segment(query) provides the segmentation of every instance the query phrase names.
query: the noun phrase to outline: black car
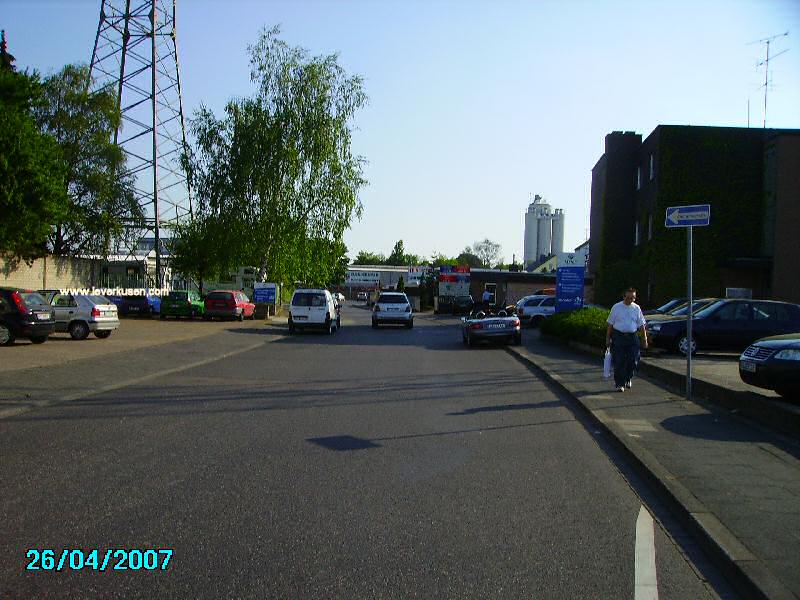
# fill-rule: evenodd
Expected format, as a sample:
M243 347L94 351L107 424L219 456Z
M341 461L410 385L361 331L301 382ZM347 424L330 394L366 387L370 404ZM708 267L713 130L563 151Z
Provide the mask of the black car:
M779 394L786 397L800 397L800 332L764 338L756 341L743 352L739 360L739 371L741 379L748 384L775 391Z
M463 314L469 314L472 312L475 305L473 298L469 295L465 296L458 296L453 298L452 305L452 311L454 315Z
M16 288L0 287L0 345L10 345L18 338L26 337L34 343L44 343L55 328L54 310L41 295L35 291Z
M654 346L681 353L685 355L690 347L692 352L711 349L742 351L756 340L766 337L800 331L800 305L777 301L744 299L720 299L693 314L692 321L693 337L691 341L687 339L685 318L652 321L647 324L648 336Z
M654 315L665 314L679 307L687 302L687 298L673 298L661 306L655 309L646 310L642 313L646 316L649 315Z

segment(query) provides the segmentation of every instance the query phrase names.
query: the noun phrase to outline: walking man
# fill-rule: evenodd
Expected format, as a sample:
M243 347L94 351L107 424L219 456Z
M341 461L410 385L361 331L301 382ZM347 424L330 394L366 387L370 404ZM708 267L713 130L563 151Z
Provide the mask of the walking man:
M482 301L484 308L485 313L489 315L490 309L490 305L492 297L492 293L487 289L485 289L482 295Z
M606 347L611 347L615 386L619 392L624 392L626 387L630 389L632 385L632 379L640 358L640 343L636 332L641 330L643 347L647 349L648 343L645 325L645 320L640 307L635 303L637 291L633 288L629 288L624 293L623 300L613 306L607 321Z

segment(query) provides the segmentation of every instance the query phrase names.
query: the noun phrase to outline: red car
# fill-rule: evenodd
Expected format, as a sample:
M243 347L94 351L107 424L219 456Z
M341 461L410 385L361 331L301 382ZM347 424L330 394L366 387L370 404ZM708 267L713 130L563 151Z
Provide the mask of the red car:
M204 303L204 312L203 319L210 320L214 317L218 317L222 319L237 319L242 322L245 318L254 319L255 306L243 292L232 290L216 290L209 293L206 297Z

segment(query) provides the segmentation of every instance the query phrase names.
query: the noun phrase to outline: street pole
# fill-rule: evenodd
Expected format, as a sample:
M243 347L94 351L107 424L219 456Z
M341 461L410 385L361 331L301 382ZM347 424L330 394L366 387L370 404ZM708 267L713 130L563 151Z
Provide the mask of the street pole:
M692 320L693 296L693 227L688 225L687 232L687 244L688 280L687 284L688 300L687 321L686 325L687 347L686 388L686 399L691 402L692 392Z

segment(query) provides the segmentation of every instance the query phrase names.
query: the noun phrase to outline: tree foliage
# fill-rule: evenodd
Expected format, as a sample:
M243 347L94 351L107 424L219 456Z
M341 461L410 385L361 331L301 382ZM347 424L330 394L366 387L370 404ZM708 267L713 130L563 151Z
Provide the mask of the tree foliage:
M143 226L144 216L134 192L132 177L127 173L124 152L112 139L121 119L114 92L109 89L91 93L90 67L83 65L67 65L59 72L43 81L43 100L34 111L41 130L54 138L58 143L64 170L64 186L70 202L68 214L56 222L50 237L51 250L56 254L109 254L113 241L125 238L128 232Z
M63 187L64 169L58 146L53 138L39 130L33 113L44 103L41 85L37 74L19 73L13 69L13 57L5 52L0 71L0 216L0 249L13 264L21 260L30 261L46 254L48 236L51 230L51 224L67 216L67 198Z
M365 184L362 158L352 154L351 146L353 116L367 102L360 77L348 75L338 63L336 55L311 56L303 49L292 47L279 38L279 28L263 30L256 44L249 47L252 83L257 87L254 96L229 100L220 119L203 106L191 121L191 130L197 143L185 160L190 183L197 194L199 219L215 223L213 230L224 235L227 244L224 260L233 264L258 266L260 279L288 282L298 280L323 283L326 277L339 277L342 266L343 233L363 211L358 192Z
M465 249L465 253L477 256L482 266L488 268L492 265L502 261L501 254L501 245L486 238L485 239L474 243L472 247Z
M386 263L386 257L382 254L362 250L357 255L352 264L363 265L382 265Z

